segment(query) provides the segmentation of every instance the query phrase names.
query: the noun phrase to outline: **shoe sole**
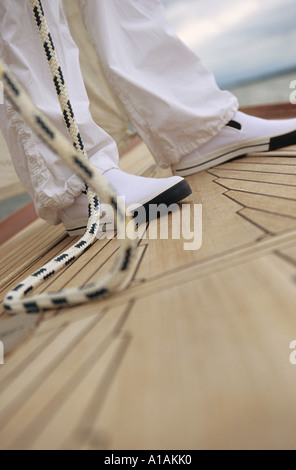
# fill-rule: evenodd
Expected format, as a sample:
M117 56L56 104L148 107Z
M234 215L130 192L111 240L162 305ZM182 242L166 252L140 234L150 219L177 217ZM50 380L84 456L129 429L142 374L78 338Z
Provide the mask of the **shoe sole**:
M181 201L191 195L192 191L190 185L186 180L183 180L164 191L148 201L135 208L131 213L132 217L137 218L137 224L140 225L141 223L150 221L154 218L158 218L168 213L168 207ZM70 229L66 229L68 234L72 237L83 235L87 227L85 225ZM99 232L103 232L108 231L108 224L100 224ZM157 217L151 217L150 205L153 205L153 214ZM145 217L140 218L143 213ZM110 222L110 230L112 224ZM158 210L155 210L156 205Z
M296 132L295 130L288 133L272 137L266 141L266 139L251 141L246 145L234 149L230 147L221 156L221 149L208 155L205 160L201 162L200 160L194 164L192 163L188 166L181 168L177 166L173 167L174 175L187 176L206 170L235 158L244 156L251 153L265 153L271 151L273 151L296 144Z
M171 205L176 204L180 202L192 194L191 188L189 184L186 180L183 180L173 186L165 191L158 195L150 201L143 204L139 207L132 211L133 218L137 218L137 223L139 224L153 220L154 218L158 218L164 215L168 214L168 209ZM145 214L145 218L141 218L141 213ZM153 211L150 211L150 206L154 206ZM155 210L157 206L157 212Z

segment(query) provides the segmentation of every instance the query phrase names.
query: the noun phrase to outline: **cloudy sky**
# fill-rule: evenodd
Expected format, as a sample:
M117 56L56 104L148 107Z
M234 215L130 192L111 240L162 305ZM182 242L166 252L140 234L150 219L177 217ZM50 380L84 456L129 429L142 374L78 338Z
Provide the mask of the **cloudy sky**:
M185 43L202 57L207 66L213 71L220 86L228 86L242 82L250 81L258 77L270 75L290 69L296 68L296 0L162 0L167 10L167 17L171 25Z

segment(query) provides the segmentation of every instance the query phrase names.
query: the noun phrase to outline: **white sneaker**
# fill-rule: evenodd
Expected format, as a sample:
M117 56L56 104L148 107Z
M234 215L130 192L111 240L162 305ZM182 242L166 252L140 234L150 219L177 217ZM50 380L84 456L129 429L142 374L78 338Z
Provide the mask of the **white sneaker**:
M112 169L103 174L119 196L125 197L125 203L127 208L132 208L132 213L136 214L144 207L147 220L149 220L149 204L157 205L164 204L166 207L179 202L190 195L192 192L188 182L181 177L177 176L162 179L142 177L126 173L118 169ZM82 236L86 229L88 218L88 203L87 196L83 194L77 198L74 205L64 210L60 211L60 218L64 225L66 230L70 236ZM110 223L110 230L114 230L113 213L108 223L108 207L102 203L101 209L102 213L107 212L107 216L102 217L102 223L100 224L99 233L109 229L108 224Z
M296 119L276 120L267 120L247 115L241 112L237 112L235 116L220 132L220 133L198 149L182 158L179 163L173 166L173 171L176 175L187 176L210 168L225 162L233 158L256 152L266 152L296 144Z

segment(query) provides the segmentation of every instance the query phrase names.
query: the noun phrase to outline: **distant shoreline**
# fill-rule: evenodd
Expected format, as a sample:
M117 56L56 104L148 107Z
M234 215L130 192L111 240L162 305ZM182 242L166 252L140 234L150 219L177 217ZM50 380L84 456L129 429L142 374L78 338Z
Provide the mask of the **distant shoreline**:
M291 93L293 91L290 87L291 82L296 79L296 67L295 69L287 71L283 73L270 75L264 78L260 78L256 80L227 88L231 92L238 98L240 106L256 105L265 104L285 102L289 102ZM295 108L295 116L296 114L296 106Z
M235 80L232 82L230 82L224 86L223 84L219 86L223 88L231 89L243 86L250 85L279 77L282 77L287 75L294 74L296 80L296 65L295 67L291 67L284 69L279 70L272 72L259 74L250 78L245 79L247 80Z

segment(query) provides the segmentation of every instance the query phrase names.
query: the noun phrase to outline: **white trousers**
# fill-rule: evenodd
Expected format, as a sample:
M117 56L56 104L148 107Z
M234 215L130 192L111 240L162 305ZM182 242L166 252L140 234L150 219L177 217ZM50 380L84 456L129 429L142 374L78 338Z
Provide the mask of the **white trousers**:
M157 163L162 166L171 165L215 136L232 118L238 107L237 99L228 92L219 90L213 76L204 66L200 59L181 42L167 24L161 0L80 0L80 5L87 30L101 61L111 87L125 106L132 122L152 153ZM38 215L51 224L59 223L58 211L73 204L84 188L83 182L68 169L53 152L40 141L8 102L0 106L0 125L10 151L17 173L34 201ZM21 82L35 103L66 136L67 134L46 59L34 23L29 0L0 0L0 55ZM41 0L57 51L76 118L91 161L102 173L118 166L118 153L114 140L94 123L89 111L89 103L79 66L78 51L69 31L60 0Z

